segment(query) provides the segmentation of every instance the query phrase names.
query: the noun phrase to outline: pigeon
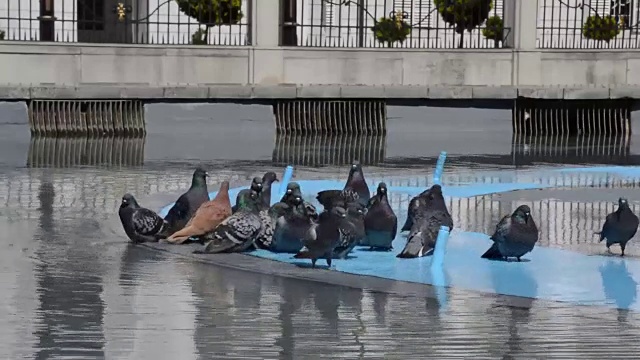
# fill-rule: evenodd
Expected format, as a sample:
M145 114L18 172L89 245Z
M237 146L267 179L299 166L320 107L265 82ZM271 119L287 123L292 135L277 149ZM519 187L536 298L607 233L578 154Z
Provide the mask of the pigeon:
M333 251L333 258L340 259L346 259L348 254L366 237L365 226L365 220L366 208L357 202L349 204L346 210L348 214L339 229L340 233L340 241Z
M522 256L532 251L539 237L537 226L530 215L530 208L526 205L521 205L510 215L504 216L497 225L494 234L490 237L494 242L492 246L480 257L488 259L507 259L514 256L520 262Z
M302 193L299 184L295 182L291 182L287 184L286 191L282 198L281 198L280 202L287 203L289 203L294 198L297 196L302 197Z
M289 205L281 202L278 202L270 208L266 210L260 210L259 215L262 225L261 229L254 242L254 247L257 248L269 250L272 243L277 220L282 216L284 216L290 209Z
M118 213L122 224L126 234L132 242L136 243L149 242L157 242L160 238L167 237L164 233L167 229L169 224L155 212L146 208L140 207L133 195L127 193L122 197L122 201Z
M172 243L176 243L181 244L190 237L199 237L206 234L216 228L221 222L232 214L228 191L229 189L229 181L223 181L215 198L201 205L194 215L184 228L171 235L167 240Z
M399 258L413 258L432 255L440 228L443 225L449 226L450 231L453 227L453 220L447 209L441 189L440 185L433 185L425 195L418 200L418 206L415 210L415 213L411 230L408 236L407 243L404 248L397 256Z
M275 173L273 172L268 172L263 175L262 179L262 189L259 194L261 203L261 210L268 210L271 206L271 192L272 194L271 188L272 184L279 181Z
M335 206L340 206L345 208L349 202L358 202L364 206L366 206L370 198L370 194L369 189L363 174L361 165L357 161L352 164L347 181L343 190L325 190L318 193L316 198L326 211Z
M303 245L302 240L306 235L314 223L313 221L314 213L310 212L308 207L306 207L301 197L296 197L288 211L282 216L277 219L272 243L270 245L270 250L277 253L291 253L296 254L302 249Z
M259 194L262 192L263 186L262 178L258 177L254 177L251 184L249 189L243 189L239 191L236 197L236 201L234 206L232 208L232 213L236 213L240 199L244 197L246 195L244 194L249 194L251 190L255 191Z
M371 198L368 205L365 220L365 225L366 237L359 244L363 246L368 246L373 250L384 250L388 251L392 250L392 243L396 236L397 232L397 218L389 203L387 185L383 182L379 182L376 195Z
M639 218L630 210L627 199L623 198L619 198L618 203L618 209L614 212L607 215L606 219L601 232L597 232L596 234L601 236L599 242L606 238L607 251L611 254L610 246L614 244L620 244L622 257L624 254L627 242L635 235L639 224Z
M312 267L315 267L318 258L322 258L326 259L327 265L331 268L333 251L340 240L340 234L339 227L343 222L347 215L346 210L341 207L335 207L328 211L324 211L319 217L318 224L311 227L302 241L304 246L293 258L300 259L306 258L312 260Z
M206 177L208 177L208 173L202 168L198 167L194 172L190 189L180 196L164 218L169 223L169 227L166 233L171 234L183 229L201 205L205 202L210 201L206 183Z
M215 229L204 236L206 243L204 250L197 250L193 253L204 254L242 252L251 247L262 226L259 215L260 201L258 192L251 190L247 194L246 192L239 198L238 210L219 224Z
M429 188L418 195L414 197L410 200L407 212L407 217L405 222L400 231L402 232L410 230L413 224L413 218L416 211L421 205L425 201L423 201L426 196L428 196L429 192L431 188ZM435 186L441 186L436 184Z

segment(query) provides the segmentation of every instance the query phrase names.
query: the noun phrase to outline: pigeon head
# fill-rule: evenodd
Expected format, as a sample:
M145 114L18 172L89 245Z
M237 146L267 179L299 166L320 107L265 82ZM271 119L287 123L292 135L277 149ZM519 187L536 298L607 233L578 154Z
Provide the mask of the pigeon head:
M295 196L294 198L293 196L292 203L293 205L297 206L303 203L303 199L299 196Z
M424 200L424 205L436 209L446 209L446 205L444 201L442 190L440 185L436 184L431 187L423 198Z
M377 190L377 194L381 197L386 197L388 192L387 186L386 183L382 182L381 181L378 185Z
M627 199L620 197L618 201L619 209L624 209L629 207Z
M276 174L273 172L267 172L263 175L262 180L262 182L266 185L270 185L274 182L278 182L279 181Z
M525 205L520 205L514 212L513 216L520 218L526 223L527 223L530 217L530 210L529 206Z
M296 182L292 182L288 184L286 190L286 195L302 196L299 184L296 183Z
M201 167L197 167L193 174L192 182L192 186L197 185L201 185L206 184L206 178L208 177L208 173Z
M367 211L365 207L363 205L358 202L352 202L354 203L349 203L347 206L347 211L348 215L355 217L364 217Z
M259 196L257 191L252 189L248 192L242 193L239 199L238 206L239 209L244 209L253 211L258 209L258 202Z
M359 178L363 178L362 167L360 163L356 160L352 163L349 174L349 180L351 180L355 178L355 177Z
M305 213L305 215L314 220L317 220L319 216L318 212L317 214L317 210L312 204L305 202L304 201L303 206Z
M121 205L120 207L122 208L131 206L132 207L137 207L139 206L136 200L132 194L128 193L126 193L122 198Z
M254 177L252 181L250 189L257 192L258 193L262 190L263 186L263 182L261 177Z
M338 218L344 218L347 216L347 212L343 207L337 206L331 209L330 213L334 216Z

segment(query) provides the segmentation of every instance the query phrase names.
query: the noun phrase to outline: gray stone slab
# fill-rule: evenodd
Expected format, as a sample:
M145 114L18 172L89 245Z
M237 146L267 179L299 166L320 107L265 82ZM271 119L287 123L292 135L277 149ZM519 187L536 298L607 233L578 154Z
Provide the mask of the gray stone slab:
M341 94L341 87L338 85L302 85L297 87L297 98L340 98Z
M75 99L81 97L79 96L80 92L77 87L73 86L32 86L30 93L32 99ZM100 92L100 98L111 98L109 95L111 90L105 87L98 86L89 88L95 92ZM114 97L118 98L119 96Z
M563 99L564 95L563 88L559 87L550 87L546 88L540 87L518 87L518 97L530 98L535 99Z
M19 85L13 86L9 85L0 87L0 99L7 100L14 100L21 99L25 100L31 98L31 91L30 86L25 86Z
M473 97L472 88L467 86L450 86L444 87L429 87L428 92L428 99L470 99Z
M564 99L571 100L606 99L609 99L609 87L603 87L601 88L564 88Z
M341 91L341 98L385 98L385 92L383 86L377 86L355 85L344 85L340 87Z
M636 99L640 99L640 86L630 86L628 87L613 87L609 89L609 95L611 99L630 98Z
M208 97L212 99L221 98L232 99L241 98L245 99L247 98L251 98L252 94L252 87L248 85L213 85L208 87Z
M387 98L401 98L422 99L428 97L428 92L429 88L425 86L402 86L390 85L388 86L384 86L384 93Z
M259 98L268 99L277 98L292 99L296 98L297 92L297 87L294 85L276 85L272 86L264 85L257 85L252 87L252 98Z
M187 86L173 87L169 86L163 88L163 97L170 99L174 98L183 99L204 99L208 98L209 92L208 87L202 86Z
M128 86L121 88L121 97L127 99L156 99L161 98L165 96L165 89L161 87L147 86Z
M516 88L509 86L476 86L472 88L472 95L474 99L515 99L518 93Z

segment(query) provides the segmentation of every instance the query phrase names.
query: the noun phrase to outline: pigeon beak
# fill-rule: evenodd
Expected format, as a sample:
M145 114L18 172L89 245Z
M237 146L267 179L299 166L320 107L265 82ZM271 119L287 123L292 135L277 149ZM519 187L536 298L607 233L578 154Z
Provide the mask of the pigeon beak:
M529 216L530 218L530 213L528 212L526 212L525 215L525 222L528 222Z
M208 172L205 172L204 175L205 177L209 177L209 176Z

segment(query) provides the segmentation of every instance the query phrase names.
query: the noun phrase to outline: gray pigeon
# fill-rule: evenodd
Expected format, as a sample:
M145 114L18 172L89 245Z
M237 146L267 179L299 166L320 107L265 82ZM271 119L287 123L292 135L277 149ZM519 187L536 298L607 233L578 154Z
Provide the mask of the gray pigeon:
M299 259L307 258L312 260L312 267L315 267L318 258L322 258L326 259L327 265L331 267L333 251L340 241L340 236L339 227L347 216L346 210L341 207L335 207L328 211L322 212L319 217L318 224L310 228L306 236L302 240L304 247L293 257Z
M271 193L272 193L271 189L273 182L277 182L279 181L276 174L273 172L266 172L262 178L262 189L260 193L261 210L265 210L271 208Z
M620 244L622 257L624 254L627 242L636 234L639 223L638 217L633 213L629 207L627 199L623 198L619 198L618 203L618 209L614 212L607 215L606 219L601 232L595 233L601 236L599 241L606 239L606 244L607 250L610 254L610 246L614 244Z
M159 239L167 236L166 231L168 227L168 223L154 211L140 207L133 195L128 193L123 196L119 211L119 216L125 232L131 241L135 243L150 242L157 242Z
M333 258L340 259L346 259L348 255L366 236L365 227L365 220L366 208L357 202L349 204L346 210L348 215L339 227L340 235L340 241L333 251Z
M239 191L236 197L236 201L234 206L232 206L232 213L234 213L238 210L238 206L240 202L240 199L244 197L252 191L252 190L256 192L260 197L261 191L262 193L263 185L262 178L260 177L254 177L251 184L249 189L243 189Z
M407 217L405 222L400 231L402 232L411 230L413 223L413 219L415 215L417 209L421 207L424 202L424 198L428 195L431 188L429 188L418 195L414 197L410 200L407 212ZM441 186L436 184L432 186Z
M364 206L366 206L370 198L370 192L360 165L356 160L351 167L347 181L343 190L325 190L318 193L316 198L326 211L335 206L346 208L347 204L351 202L358 202Z
M415 213L411 230L405 247L397 256L399 258L413 258L432 255L440 228L443 225L449 226L450 231L453 227L453 220L447 209L441 189L440 185L433 185L426 195L419 199L419 206L415 209Z
M187 223L203 203L210 200L206 182L206 178L208 174L202 167L197 167L193 174L191 186L188 191L180 196L164 218L169 224L167 231L167 234L172 234L184 228Z
M295 182L291 182L287 184L286 191L282 198L281 198L280 202L286 203L290 203L296 196L301 197L302 197L302 193L299 184Z
M278 202L268 209L259 211L259 214L262 226L260 231L256 237L254 244L256 248L267 249L267 250L271 249L277 220L290 211L290 206L282 202Z
M392 250L392 243L397 234L397 218L388 201L388 191L385 183L381 182L378 186L376 194L369 201L367 213L365 217L365 225L366 237L359 244L363 246L369 246L372 250L376 249L389 251Z
M494 242L492 246L480 257L490 259L506 259L513 257L520 261L522 256L532 251L539 237L537 226L530 215L530 208L526 205L521 205L510 215L504 216L497 225L494 234L490 237Z
M306 207L301 197L296 197L289 211L277 219L274 232L273 241L270 245L270 250L277 253L298 253L303 246L302 239L306 236L310 229L314 224L313 220L314 212L309 211L309 207Z
M251 189L249 193L245 193L240 197L237 211L221 223L211 232L204 235L204 240L206 244L203 251L198 250L193 252L202 254L242 252L248 249L254 242L255 238L260 232L262 225L259 215L259 194Z

